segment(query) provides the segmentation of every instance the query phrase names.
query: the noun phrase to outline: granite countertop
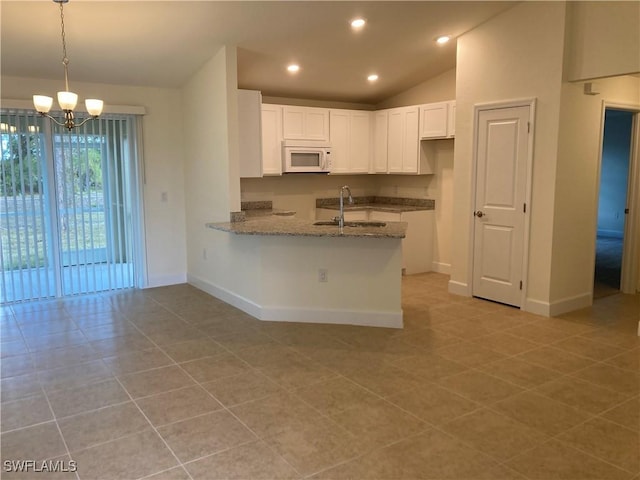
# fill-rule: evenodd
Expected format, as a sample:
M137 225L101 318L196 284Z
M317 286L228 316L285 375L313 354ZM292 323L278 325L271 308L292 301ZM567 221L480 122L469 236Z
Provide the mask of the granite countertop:
M313 225L314 221L298 219L292 216L265 215L256 217L249 217L245 221L235 222L207 223L205 227L242 235L302 236L317 237L345 237L368 238L396 238L400 239L405 237L407 222L386 222L385 227L361 226L345 226L341 234L337 226L321 226Z
M354 204L349 204L345 198L344 207L344 211L354 211L371 210L398 213L413 211L435 210L435 201L430 199L397 198L395 197L381 197L375 196L373 197L354 197ZM316 200L316 208L322 208L334 210L339 210L339 198L321 198Z

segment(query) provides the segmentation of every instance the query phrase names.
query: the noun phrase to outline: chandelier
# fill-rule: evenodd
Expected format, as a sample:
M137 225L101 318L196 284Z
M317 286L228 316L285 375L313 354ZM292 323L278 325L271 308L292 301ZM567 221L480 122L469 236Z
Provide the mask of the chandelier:
M63 4L70 0L53 0L54 4L58 2L60 9L62 48L63 57L62 62L64 68L65 86L65 91L57 92L57 99L60 107L64 113L64 122L60 122L47 113L51 110L54 98L42 95L33 95L33 101L35 108L40 115L47 117L57 124L66 128L70 131L74 128L80 127L90 120L96 118L102 113L103 107L103 101L96 99L85 99L86 110L90 116L77 125L74 111L79 96L69 90L68 79L68 68L69 60L67 56L65 33Z

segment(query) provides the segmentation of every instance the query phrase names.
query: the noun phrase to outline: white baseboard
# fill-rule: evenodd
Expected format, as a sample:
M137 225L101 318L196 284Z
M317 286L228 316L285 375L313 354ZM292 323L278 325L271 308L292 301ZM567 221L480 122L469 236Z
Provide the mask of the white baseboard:
M548 317L554 317L559 315L591 306L593 302L593 292L590 291L585 293L561 299L552 303L528 298L525 303L524 311Z
M395 328L403 328L403 315L402 310L395 312L393 311L387 312L356 310L340 310L305 308L273 307L263 307L260 320L307 323L342 324L350 325Z
M144 288L150 288L166 286L187 283L187 273L182 273L180 274L158 275L150 276L148 277L147 284Z
M591 306L593 303L593 292L589 291L581 294L559 300L551 303L551 307L550 316L557 316L569 312L577 310Z
M547 302L528 298L525 300L525 304L522 309L527 312L542 316L549 317L550 315L551 305Z
M305 323L344 324L351 325L396 328L403 328L403 310L386 312L357 310L337 310L313 308L298 308L271 306L262 306L248 299L199 277L189 274L188 283L231 305L260 320Z
M213 296L245 312L259 319L260 319L261 307L256 303L237 294L192 274L187 274L188 283Z
M470 297L471 295L470 287L468 284L461 282L450 280L448 283L448 289L449 293Z
M450 275L451 269L451 264L433 261L432 264L432 271L435 272Z

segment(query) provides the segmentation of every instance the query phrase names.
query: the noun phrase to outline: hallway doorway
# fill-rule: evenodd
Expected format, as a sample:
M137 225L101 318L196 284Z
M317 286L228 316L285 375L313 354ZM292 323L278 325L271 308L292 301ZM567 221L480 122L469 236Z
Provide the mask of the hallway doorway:
M634 111L605 107L598 207L595 271L594 274L594 298L600 298L620 292L622 288L622 277L625 264L625 242L630 241L628 220L630 209L630 187L633 180L630 175L632 163L634 118Z

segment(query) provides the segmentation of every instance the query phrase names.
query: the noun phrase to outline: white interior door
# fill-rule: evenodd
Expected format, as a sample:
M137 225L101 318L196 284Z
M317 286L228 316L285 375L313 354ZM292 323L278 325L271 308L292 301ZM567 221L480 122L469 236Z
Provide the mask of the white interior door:
M524 255L524 225L526 206L527 165L529 142L529 105L479 111L478 115L476 155L476 180L473 276L472 294L476 296L515 306L520 306Z

